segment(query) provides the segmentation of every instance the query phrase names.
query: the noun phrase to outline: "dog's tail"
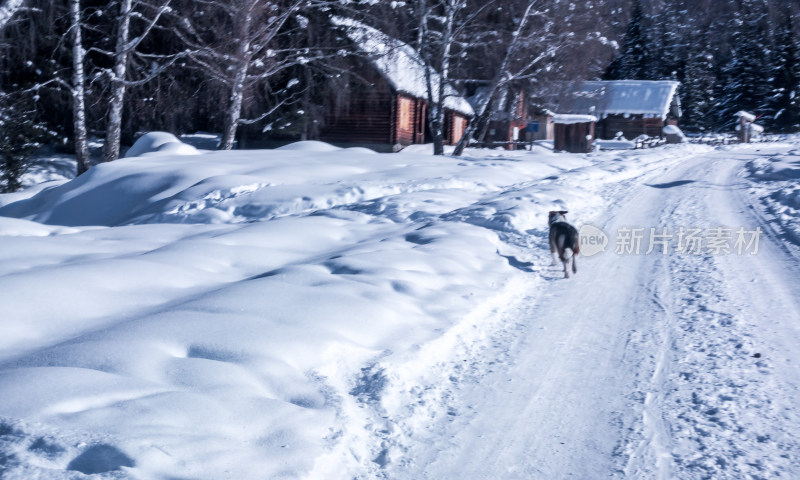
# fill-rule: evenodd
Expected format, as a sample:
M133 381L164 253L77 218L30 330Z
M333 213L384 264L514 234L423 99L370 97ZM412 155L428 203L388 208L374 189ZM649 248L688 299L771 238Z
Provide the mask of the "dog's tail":
M566 264L571 258L572 269L573 273L577 273L576 257L580 252L580 244L577 232L573 235L559 235L557 239L559 255L560 260Z
M558 247L559 257L562 262L566 262L570 257L573 257L576 252L574 242L570 242L570 240L566 234L559 234L556 240ZM579 252L579 246L578 249Z

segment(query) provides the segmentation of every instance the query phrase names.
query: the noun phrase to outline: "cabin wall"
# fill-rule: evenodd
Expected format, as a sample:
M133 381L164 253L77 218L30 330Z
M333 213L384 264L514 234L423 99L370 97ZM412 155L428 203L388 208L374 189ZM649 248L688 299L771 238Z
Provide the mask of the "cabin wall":
M328 96L323 106L324 114L317 139L339 145L362 145L382 151L396 151L406 146L430 141L427 123L427 101L406 94L396 92L384 77L373 68L363 68L360 75L342 83L333 94ZM469 120L466 116L448 110L446 114L445 139L446 144L454 144L461 138Z
M320 130L319 139L329 142L384 143L391 143L392 117L394 97L388 90L383 92L372 92L368 95L353 93L348 103L336 110L328 110L324 116L323 125Z
M463 135L467 127L470 118L460 113L448 110L445 117L444 140L446 145L456 145Z
M633 139L641 135L652 136L661 136L664 123L661 118L645 118L640 115L633 115L626 118L621 115L611 115L597 122L597 129L598 137L604 139L613 139L618 132L622 132L624 137L628 139Z
M548 115L537 115L530 117L529 122L537 122L537 131L533 132L526 132L526 141L547 140L554 140L554 125L552 121L552 116Z
M394 141L393 134L396 96L386 79L366 62L356 63L360 75L343 77L343 81L330 94L325 96L324 112L319 131L318 139L326 142L346 144L389 144Z
M417 143L423 143L425 134L426 110L426 101L401 94L397 95L395 104L396 112L393 123L393 143L401 146L405 146Z
M513 141L528 141L526 132L527 122L522 119L516 119L514 120L494 120L489 122L488 131L484 139L485 144L501 146L504 144L507 149L514 149ZM514 139L514 132L516 128L518 138Z
M504 146L510 150L515 148L514 141L527 141L526 129L529 117L528 112L528 103L525 98L525 94L523 90L519 89L510 90L501 104L502 110L492 114L492 118L488 123L486 135L483 137L484 145L493 146Z
M593 150L593 141L595 133L595 124L592 122L580 123L564 124L558 123L554 125L554 151L563 151L573 153L587 153Z

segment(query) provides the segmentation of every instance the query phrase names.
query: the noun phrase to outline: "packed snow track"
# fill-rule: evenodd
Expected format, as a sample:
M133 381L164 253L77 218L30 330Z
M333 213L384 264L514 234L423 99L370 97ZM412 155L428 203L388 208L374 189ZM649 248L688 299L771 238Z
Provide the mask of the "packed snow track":
M744 151L719 151L691 157L667 171L642 179L627 190L617 188L614 204L597 220L611 240L605 253L579 260L579 274L571 280L560 279L560 266L549 269L547 284L534 286L499 314L502 327L484 348L444 367L450 370L449 387L427 387L445 390L450 417L428 430L408 426L415 435L397 443L407 460L387 472L386 478L577 479L619 478L634 479L687 479L800 478L798 391L800 384L800 305L796 294L800 289L798 261L778 230L766 222L741 173L754 152L774 154L764 145ZM732 251L691 251L677 252L679 231L730 228ZM756 228L762 229L758 244L736 245L737 230L743 227L748 244ZM640 251L626 241L628 230L643 229ZM651 227L659 235L674 235L665 247L665 236L656 236L653 251L647 254ZM533 263L546 262L547 254L538 256Z

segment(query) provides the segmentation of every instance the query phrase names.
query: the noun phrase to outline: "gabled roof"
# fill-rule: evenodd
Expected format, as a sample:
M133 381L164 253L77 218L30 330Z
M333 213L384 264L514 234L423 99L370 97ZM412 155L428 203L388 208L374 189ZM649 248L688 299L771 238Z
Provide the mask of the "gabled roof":
M576 114L589 114L604 118L609 115L641 115L645 117L666 118L670 111L679 83L674 81L615 80L617 81L587 81L580 84L572 93L567 95L559 108L559 113Z
M425 77L425 62L416 50L407 44L353 19L338 17L333 17L332 22L337 25L346 27L346 34L369 58L378 70L398 93L403 93L418 98L427 99L427 89ZM451 87L446 84L445 89L446 97L444 103L445 107L468 116L474 116L474 111L470 104ZM441 77L436 71L431 71L434 90L438 87Z

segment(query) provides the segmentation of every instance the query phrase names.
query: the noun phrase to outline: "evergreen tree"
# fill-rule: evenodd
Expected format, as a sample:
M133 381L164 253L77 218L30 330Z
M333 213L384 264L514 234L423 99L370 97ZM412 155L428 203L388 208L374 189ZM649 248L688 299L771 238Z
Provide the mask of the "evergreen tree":
M721 126L733 126L735 122L735 113L742 110L749 111L760 117L767 113L770 79L770 69L767 62L770 56L768 12L765 0L740 0L736 11L729 22L731 34L729 41L730 50L726 59L722 62L720 100L716 107L717 122Z
M649 78L654 79L669 79L683 81L684 72L688 58L694 53L697 47L690 39L693 34L693 27L697 25L688 14L687 0L667 0L662 8L653 17L653 31L657 33L656 40L651 42L651 57L648 62L650 67Z
M774 72L771 95L768 108L772 128L779 132L795 132L800 130L800 49L794 33L794 20L792 15L787 15L777 28L775 39Z
M608 80L631 79L649 79L651 74L651 52L653 48L647 35L644 23L645 17L641 0L634 0L631 18L627 27L621 51L618 57L613 60L603 77Z
M23 95L11 95L0 92L0 193L14 192L21 188L21 177L28 170L30 158L42 145L44 141L50 139L50 134L43 122L37 121L32 99L29 94Z
M709 34L705 29L693 34L691 43L693 46L686 61L681 80L680 94L683 115L680 123L688 129L705 131L713 129L714 125L713 111L716 100L716 74L712 51L709 42Z

